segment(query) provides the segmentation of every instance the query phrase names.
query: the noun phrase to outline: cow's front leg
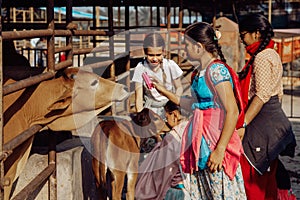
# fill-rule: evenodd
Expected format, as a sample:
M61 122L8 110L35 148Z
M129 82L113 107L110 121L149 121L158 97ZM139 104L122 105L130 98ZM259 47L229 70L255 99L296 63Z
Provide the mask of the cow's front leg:
M135 191L135 187L138 174L136 173L127 173L127 179L128 177L127 185L127 189L126 200L134 200Z
M115 200L120 200L122 195L122 191L124 184L125 176L125 172L117 170L111 170L113 175L113 179L111 183L112 191L112 199Z
M101 176L100 168L101 164L97 159L93 158L92 161L92 168L95 176L96 182L96 186L98 190L99 194L99 200L107 200L107 195L106 178L105 180L101 179L101 177L105 177L107 175L105 174ZM104 173L106 172L101 171Z
M99 172L100 167L100 163L97 159L93 158L92 161L92 168L96 181L96 185L98 189L100 186L100 170Z

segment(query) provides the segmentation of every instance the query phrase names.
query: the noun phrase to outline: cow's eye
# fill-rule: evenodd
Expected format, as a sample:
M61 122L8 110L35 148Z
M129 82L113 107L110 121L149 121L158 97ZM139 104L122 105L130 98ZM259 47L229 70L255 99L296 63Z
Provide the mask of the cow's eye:
M76 77L76 74L71 74L70 77L72 79L76 79L77 75Z
M95 80L91 83L91 87L92 85L93 87L97 85L98 84L98 80Z

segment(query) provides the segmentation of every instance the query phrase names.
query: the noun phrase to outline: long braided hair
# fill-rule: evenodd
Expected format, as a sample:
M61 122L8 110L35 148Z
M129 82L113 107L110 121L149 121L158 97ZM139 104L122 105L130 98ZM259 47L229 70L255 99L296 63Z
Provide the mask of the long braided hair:
M188 26L185 31L185 36L187 36L191 39L196 42L198 42L204 45L206 51L213 54L213 55L217 57L219 56L221 61L225 63L226 63L226 60L221 50L221 46L219 45L217 36L216 35L215 31L212 26L208 23L204 22L197 22Z
M272 26L266 17L260 14L250 14L242 19L239 24L239 33L244 32L253 33L257 31L261 34L261 42L258 48L251 57L246 67L242 71L238 73L240 79L244 79L248 73L251 65L252 65L254 61L257 54L266 48L274 34Z

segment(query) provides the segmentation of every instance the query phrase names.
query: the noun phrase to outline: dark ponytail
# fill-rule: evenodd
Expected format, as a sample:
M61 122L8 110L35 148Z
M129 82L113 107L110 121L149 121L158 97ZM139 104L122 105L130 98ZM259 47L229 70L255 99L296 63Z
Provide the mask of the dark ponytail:
M254 61L257 54L266 48L269 43L274 35L273 29L271 25L266 17L260 14L250 14L241 20L239 24L239 32L245 32L252 33L258 31L260 32L261 36L261 43L256 51L254 52L246 66L244 70L238 73L240 79L244 79L248 73L251 65L252 65Z
M211 25L205 22L197 22L188 26L185 31L185 36L195 42L199 42L199 43L203 44L207 52L212 53L215 57L219 56L221 60L226 64L226 60L221 50L221 46L219 45L217 36L216 35L215 31Z

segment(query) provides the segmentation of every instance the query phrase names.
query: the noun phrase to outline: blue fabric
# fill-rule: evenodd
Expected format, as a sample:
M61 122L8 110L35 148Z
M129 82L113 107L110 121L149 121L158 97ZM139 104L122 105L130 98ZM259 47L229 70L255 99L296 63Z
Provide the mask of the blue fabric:
M207 168L207 162L210 155L211 151L206 141L203 136L202 136L200 148L200 153L199 157L198 164L199 169L203 170L203 169ZM192 121L189 125L188 134L188 144L191 144L192 142L192 135L193 125Z
M211 151L204 137L202 136L200 148L200 152L198 164L198 167L202 170L207 168L207 162L210 155Z
M184 184L178 184L173 188L179 189L183 189L184 188Z
M171 187L167 192L165 197L164 200L180 200L188 198L184 196L186 196L183 190L182 189L178 189L174 188Z
M192 133L193 127L193 125L192 120L189 125L188 134L188 143L187 143L189 147L192 143L192 141L193 137L192 139L193 131Z
M196 109L197 108L203 110L210 108L213 108L220 107L214 103L213 94L207 85L205 78L205 70L202 70L199 76L195 76L191 86L191 93L197 100L198 101L192 104L192 109ZM228 70L224 64L219 63L215 63L210 67L210 71L209 73L211 77L211 79L214 85L216 85L222 82L226 81L230 81L233 87L232 79Z

